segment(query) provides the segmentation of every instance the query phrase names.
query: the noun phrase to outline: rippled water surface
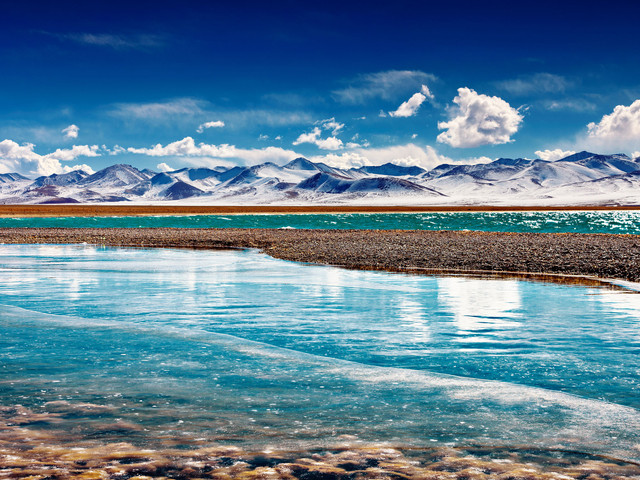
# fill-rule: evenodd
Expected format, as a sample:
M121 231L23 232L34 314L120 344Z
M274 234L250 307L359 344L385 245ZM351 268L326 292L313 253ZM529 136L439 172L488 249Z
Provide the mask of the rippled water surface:
M539 212L443 212L392 214L308 214L286 215L228 215L161 216L143 217L67 217L45 218L0 218L0 227L167 227L190 228L291 228L338 229L407 229L430 230L463 230L529 232L560 232L640 234L640 211L543 211Z
M373 442L414 447L525 446L546 449L566 449L640 460L640 295L626 291L507 280L420 276L353 271L283 262L251 251L235 252L98 248L90 246L0 246L0 398L5 426L4 441L22 442L41 437L58 444L125 441L137 445L183 448L212 443L250 448L318 448L346 441L367 444Z

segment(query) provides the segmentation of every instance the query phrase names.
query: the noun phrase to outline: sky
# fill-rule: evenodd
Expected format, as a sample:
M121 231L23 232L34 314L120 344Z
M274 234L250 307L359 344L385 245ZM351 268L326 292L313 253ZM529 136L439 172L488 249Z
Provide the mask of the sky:
M2 2L0 36L0 172L18 172L32 177L82 168L91 172L119 162L157 171L187 167L249 165L270 161L281 165L298 156L344 168L391 163L432 168L439 164L487 162L502 157L555 159L580 150L640 156L640 37L636 28L640 3L614 0L603 3L549 1L445 2L418 1L322 2L282 1L262 2L174 1L35 1Z

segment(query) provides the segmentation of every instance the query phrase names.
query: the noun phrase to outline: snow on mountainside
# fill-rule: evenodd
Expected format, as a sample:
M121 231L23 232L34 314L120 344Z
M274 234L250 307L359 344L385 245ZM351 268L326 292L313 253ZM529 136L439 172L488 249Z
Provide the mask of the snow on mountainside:
M65 174L53 174L49 176L43 176L39 177L31 184L30 188L36 188L49 185L62 186L70 185L79 182L90 175L82 170L75 170Z
M28 180L28 178L21 175L17 173L8 173L4 174L0 174L0 184L8 184L19 181L24 180Z
M276 203L299 203L476 204L550 205L555 204L640 204L640 158L632 159L623 154L601 155L588 152L580 152L557 161L547 161L539 159L500 159L484 164L466 165L442 164L428 171L416 166L409 167L388 163L383 165L344 169L336 168L300 157L282 166L270 162L246 167L187 168L159 173L148 170L139 170L129 165L113 165L90 175L80 170L60 175L41 176L32 181L16 173L0 174L0 203L54 203L126 201L148 203L172 201L203 204Z

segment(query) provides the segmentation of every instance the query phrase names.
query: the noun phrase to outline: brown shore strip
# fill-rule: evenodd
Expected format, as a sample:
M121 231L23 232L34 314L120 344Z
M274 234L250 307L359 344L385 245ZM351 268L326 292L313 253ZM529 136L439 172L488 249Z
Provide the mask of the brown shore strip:
M278 214L367 213L415 213L438 212L472 212L495 211L602 211L625 210L640 210L640 205L544 206L501 206L479 205L405 206L382 205L378 206L350 205L213 205L135 205L121 204L115 205L66 204L62 205L0 205L0 217L39 217L62 216L128 216L173 215L218 215L241 214Z
M531 278L548 281L601 284L601 279L617 279L640 283L640 236L629 235L553 233L510 233L443 231L377 230L212 229L139 228L6 228L0 230L0 242L15 244L70 244L83 243L112 246L190 248L209 249L256 248L276 258L293 261L340 266L344 268L430 274L483 274Z

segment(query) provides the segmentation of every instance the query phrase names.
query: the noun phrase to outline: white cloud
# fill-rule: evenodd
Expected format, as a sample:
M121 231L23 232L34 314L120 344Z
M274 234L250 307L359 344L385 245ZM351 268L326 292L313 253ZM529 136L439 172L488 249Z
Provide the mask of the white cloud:
M109 149L106 145L102 145L101 149L109 155L118 155L127 151L126 148L122 147L121 146L116 144L112 149Z
M547 101L543 102L544 109L545 108L553 111L564 110L580 112L592 111L596 109L596 104L587 100L578 98L567 98L560 100L555 100Z
M458 107L449 109L450 118L449 122L438 122L438 128L446 131L437 136L437 141L448 144L454 147L463 148L475 147L483 145L508 143L512 141L510 137L517 132L523 117L519 112L502 99L498 97L493 97L477 93L471 89L464 87L458 89L458 94L453 101Z
M596 141L597 144L613 148L638 147L640 144L640 98L629 106L617 105L611 114L604 115L598 123L592 122L587 125L588 131L588 138Z
M79 127L74 124L72 124L62 130L61 132L65 134L65 137L70 139L74 139L78 137L79 129Z
M334 136L338 135L341 130L345 127L345 124L337 122L333 116L332 118L326 119L315 123L321 127L326 130L332 130L332 135Z
M548 161L554 161L559 160L568 156L576 153L575 151L569 150L565 151L561 149L556 149L552 150L539 150L534 153L541 159Z
M420 71L409 71L391 70L386 71L361 75L355 79L349 87L339 90L333 92L334 98L340 102L352 104L363 104L374 98L378 98L390 100L417 88L422 84L437 80L434 75Z
M260 149L243 149L229 144L214 145L202 143L196 144L192 137L185 137L184 139L170 143L165 146L158 144L150 148L129 148L126 150L130 153L146 155L154 157L184 157L195 159L195 163L204 165L209 163L209 160L222 159L234 159L239 160L246 164L253 164L267 161L271 161L276 163L289 161L300 156L297 152L276 147L271 146Z
M162 172L164 172L173 171L174 169L166 163L162 162L162 163L157 164L156 168Z
M427 98L431 99L435 98L426 85L422 85L421 90L410 97L410 99L402 103L397 110L389 113L390 117L410 117L415 115L422 104Z
M64 173L65 171L60 162L63 161L70 161L82 156L89 157L95 157L100 156L97 145L91 146L84 145L74 146L70 149L58 149L52 153L44 155L40 155L34 151L35 145L30 143L21 145L9 139L5 139L0 144L0 172L16 172L28 175L49 175L55 173Z
M320 127L314 127L313 132L301 134L293 143L293 145L298 145L304 143L308 143L316 145L318 148L326 150L337 150L343 147L343 142L339 139L334 136L323 139L320 136L322 132Z
M633 153L632 151L631 158L635 159L640 157L640 151L634 151Z
M63 161L70 161L75 159L80 156L91 157L96 157L100 156L97 145L90 146L86 145L75 145L70 149L58 149L52 153L45 156L58 160Z
M194 120L202 122L212 117L216 118L226 126L228 125L234 128L261 125L278 126L307 124L312 122L312 117L308 112L302 111L256 109L240 110L224 110L215 108L210 102L200 99L186 97L161 102L139 103L121 103L113 105L107 113L128 122L140 120L147 122L153 122L163 124L193 124Z
M571 86L572 82L568 81L565 77L548 73L537 73L532 75L522 77L515 79L498 82L497 85L510 93L517 95L522 95L546 93L561 93Z
M163 102L137 103L124 103L116 104L110 112L111 115L126 119L161 120L178 116L186 116L188 117L204 115L208 103L202 100L191 98L179 98Z
M82 170L91 175L95 173L94 169L90 166L85 164L80 164L78 165L70 166L64 165L62 171L63 173L67 173L78 170Z
M258 138L259 141L265 141L269 139L269 136L265 134L260 134Z
M358 148L353 151L340 154L329 154L316 156L311 158L314 161L321 161L340 168L348 168L365 166L380 165L391 162L399 165L410 166L419 166L426 169L429 169L443 163L455 163L452 159L440 154L431 146L421 147L412 143L404 145L400 145L378 148Z
M428 87L428 86L423 84L421 87L421 93L427 97L428 99L432 100L435 98L433 93L432 93Z
M225 122L218 120L216 121L211 121L200 124L196 131L199 133L203 133L205 129L212 128L221 128L225 126Z

